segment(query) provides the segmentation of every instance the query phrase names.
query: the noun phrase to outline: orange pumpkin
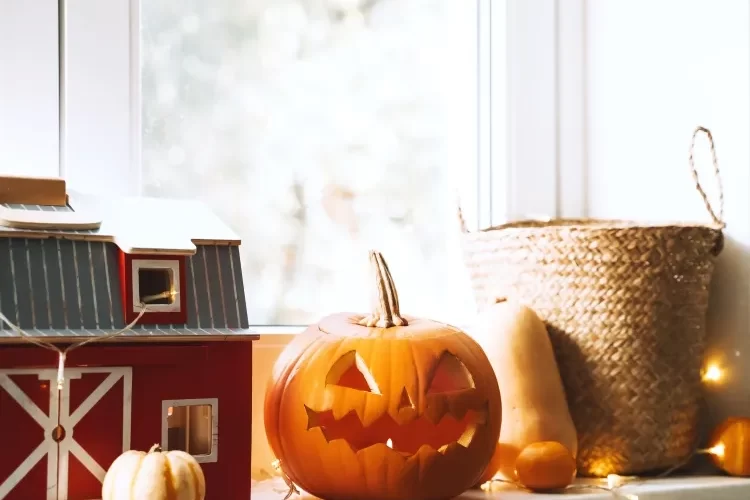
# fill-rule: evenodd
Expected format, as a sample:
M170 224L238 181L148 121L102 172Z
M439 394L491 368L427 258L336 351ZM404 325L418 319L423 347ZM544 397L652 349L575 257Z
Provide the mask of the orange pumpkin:
M711 441L710 456L715 465L729 474L735 476L750 476L750 418L740 417L731 417L726 420L714 431Z
M553 441L533 443L525 447L516 458L515 468L519 482L527 488L536 491L544 491L564 488L573 482L576 474L576 461L571 452L562 444Z
M501 412L499 388L489 361L477 343L458 328L428 320L401 316L396 289L381 253L371 252L370 257L375 273L378 298L373 314L336 314L323 319L289 344L276 363L265 397L265 423L268 440L286 475L303 490L321 498L355 500L442 499L456 496L476 483L491 458L499 436Z

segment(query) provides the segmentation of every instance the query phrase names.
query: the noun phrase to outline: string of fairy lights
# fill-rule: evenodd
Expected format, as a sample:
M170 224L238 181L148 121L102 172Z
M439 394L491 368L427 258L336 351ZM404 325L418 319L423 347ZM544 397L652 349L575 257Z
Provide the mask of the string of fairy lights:
M18 334L21 339L26 342L57 353L58 358L57 388L60 392L63 388L65 380L65 365L68 354L72 351L93 342L102 342L121 335L131 330L149 310L148 304L164 298L173 298L179 293L173 289L156 294L143 297L140 303L140 310L137 316L129 323L121 329L113 331L105 335L93 336L81 341L71 344L64 348L60 348L52 341L48 341L31 335L9 320L0 310L0 323L3 323Z
M566 487L565 491L578 491L582 492L599 491L604 491L610 494L617 500L639 500L639 495L631 493L625 493L620 490L624 487L646 482L649 478L639 476L623 476L616 474L608 474L606 478L589 480L589 482L572 484ZM710 455L720 460L724 459L727 449L733 443L725 443L720 439L706 448L697 449L680 463L656 476L656 478L664 478L671 475L683 467L697 455ZM701 371L701 380L708 385L720 385L727 379L727 371L717 360L710 360ZM284 473L281 467L281 463L278 459L273 461L272 468L284 482L285 487L275 490L287 500L293 496L303 494L298 488ZM481 489L488 492L496 491L507 487L524 490L528 490L525 486L517 482L496 477L481 485ZM750 455L746 458L750 461Z
M648 479L640 476L623 476L616 474L609 474L604 478L589 484L572 484L564 489L569 490L579 491L596 490L602 490L611 493L615 499L639 500L638 494L623 494L619 490L625 486L642 483ZM697 455L710 455L720 460L724 460L727 450L727 446L733 444L724 442L721 436L707 448L697 449L680 463L655 477L664 479L683 467ZM727 380L727 369L715 359L710 359L701 372L701 380L708 386L715 386L720 385ZM496 485L510 486L521 489L526 489L522 484L504 479L494 478L480 486L484 491L496 491Z

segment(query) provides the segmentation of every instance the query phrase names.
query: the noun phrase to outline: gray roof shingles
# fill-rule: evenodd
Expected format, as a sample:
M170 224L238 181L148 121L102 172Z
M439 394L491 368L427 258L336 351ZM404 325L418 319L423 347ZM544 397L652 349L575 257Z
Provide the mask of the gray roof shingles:
M0 310L12 322L31 335L47 339L104 335L125 326L122 309L117 245L113 243L55 238L42 239L36 238L0 237ZM216 336L236 336L254 334L249 328L238 246L222 245L198 245L196 254L186 257L187 305L187 323L183 325L137 325L130 331L122 335L124 339L133 337ZM0 340L20 335L0 322Z

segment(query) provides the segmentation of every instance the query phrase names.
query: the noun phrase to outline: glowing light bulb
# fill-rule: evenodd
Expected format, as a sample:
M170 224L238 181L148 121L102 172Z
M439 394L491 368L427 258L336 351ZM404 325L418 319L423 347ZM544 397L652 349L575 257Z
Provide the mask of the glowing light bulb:
M393 449L393 446L392 439L388 438L386 442L386 446L392 449Z
M724 375L723 371L718 365L712 364L706 368L702 377L703 381L710 382L717 382L721 381Z
M724 457L725 450L725 446L723 443L719 443L707 449L706 452L717 457L722 458Z

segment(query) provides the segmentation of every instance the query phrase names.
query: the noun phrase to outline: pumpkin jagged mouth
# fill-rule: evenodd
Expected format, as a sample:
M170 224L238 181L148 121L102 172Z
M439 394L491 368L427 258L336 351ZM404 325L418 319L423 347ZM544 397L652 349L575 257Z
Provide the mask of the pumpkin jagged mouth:
M384 445L406 456L414 455L422 446L428 446L442 454L452 445L468 448L473 439L478 427L486 423L487 411L467 410L463 416L458 418L448 412L436 423L426 416L422 415L402 425L398 423L386 412L368 426L364 426L356 412L352 411L339 419L335 418L331 410L317 412L305 406L308 418L307 430L319 428L328 443L341 438L356 452L377 445Z

